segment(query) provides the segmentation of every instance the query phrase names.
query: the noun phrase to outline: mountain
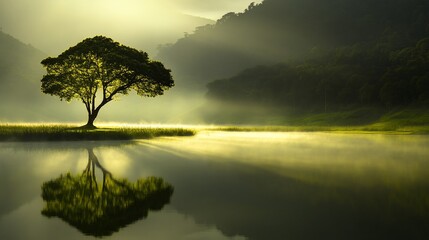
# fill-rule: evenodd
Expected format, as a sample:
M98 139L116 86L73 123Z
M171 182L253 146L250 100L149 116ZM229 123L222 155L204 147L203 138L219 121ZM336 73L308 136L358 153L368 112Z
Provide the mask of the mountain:
M58 120L71 121L79 120L71 113L77 111L72 105L69 109L65 109L57 100L53 101L52 97L43 94L40 89L40 80L43 74L43 70L40 63L42 59L46 58L46 54L30 45L25 44L10 35L0 31L0 121L6 122L27 121L33 122L42 121L54 121Z
M1 120L14 119L19 116L24 112L28 110L27 107L29 102L33 102L39 100L38 92L40 88L37 81L37 76L42 76L42 70L39 63L45 56L45 54L29 45L26 45L9 35L2 32L0 32L0 106Z
M201 90L205 84L215 79L228 77L246 68L262 64L272 64L307 59L323 55L337 47L353 45L359 43L372 43L386 40L391 47L397 49L412 45L429 34L429 2L425 0L330 0L323 1L310 0L266 0L260 4L252 4L243 13L229 13L225 15L214 24L197 28L195 32L160 50L159 58L173 69L183 86L199 86Z
M272 117L282 118L293 113L319 113L373 107L389 110L410 105L423 106L427 99L427 54L426 48L429 35L429 2L424 0L266 0L259 4L252 4L241 13L227 13L214 24L207 24L197 28L172 44L162 45L156 59L162 61L166 67L171 69L176 85L166 96L143 100L134 96L128 96L122 101L113 104L101 113L100 120L119 121L185 121L201 113L207 121L232 113L220 122L228 122L238 118L255 121ZM32 52L34 48L3 36L1 41L14 41L14 47L3 47L8 45L0 42L3 50L9 52L0 56L2 93L0 107L1 119L20 119L14 115L24 116L29 109L38 119L53 119L72 121L85 119L84 107L73 104L65 108L63 103L50 96L41 96L39 82L43 71L39 71L39 57ZM132 38L120 31L118 41L140 49L138 43L131 43ZM21 58L23 66L13 61L13 54L21 53L16 49L25 49ZM208 91L205 105L199 108L208 85ZM134 36L142 36L142 28L136 30ZM10 103L21 103L19 109ZM190 21L194 22L195 18L190 16ZM203 25L207 20L201 19Z
M45 54L29 45L26 45L11 36L0 31L0 80L2 96L12 93L11 89L22 88L26 88L28 84L33 84L32 77L33 79L33 74L41 74L40 60L44 58Z
M200 111L205 115L206 120L210 122L237 123L260 123L275 120L280 124L303 124L303 119L298 116L320 114L331 115L334 119L330 119L330 124L370 124L386 113L411 108L419 109L422 113L427 114L429 109L429 41L429 37L420 40L413 46L397 50L388 51L372 46L364 45L338 49L331 54L318 58L297 63L281 64L254 67L243 71L231 77L214 81L208 84L207 103ZM427 124L427 122L414 119L408 124ZM335 114L339 112L346 113L341 115ZM419 116L415 113L412 119Z
M177 85L187 89L196 89L202 92L207 85L206 103L197 111L207 122L226 123L266 123L288 124L299 123L304 115L330 114L345 121L336 120L335 124L365 124L373 122L384 113L400 108L426 108L429 98L428 46L429 38L429 2L424 0L328 0L324 1L310 0L266 0L260 4L251 4L243 13L227 13L215 24L197 28L195 32L162 49L159 54L160 58L170 66L177 75L179 80ZM338 117L334 112L347 112L346 116Z

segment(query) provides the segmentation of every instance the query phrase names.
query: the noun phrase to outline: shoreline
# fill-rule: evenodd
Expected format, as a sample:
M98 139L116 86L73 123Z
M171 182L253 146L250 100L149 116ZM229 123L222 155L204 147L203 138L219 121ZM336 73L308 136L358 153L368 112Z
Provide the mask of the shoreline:
M90 130L71 125L61 124L54 125L18 124L0 124L0 142L52 142L56 141L60 142L69 141L114 141L151 139L158 137L177 137L194 136L200 131L248 132L316 132L333 133L356 134L374 134L397 135L429 135L429 126L379 126L375 125L353 126L318 126L314 125L296 126L274 126L238 125L212 126L164 127L160 125L156 127L147 126L133 127L107 127Z
M76 126L66 125L28 125L20 124L15 125L11 124L3 125L0 124L0 142L40 142L44 141L49 142L58 141L104 141L127 140L149 139L157 137L184 136L194 136L197 131L186 128L155 128L151 127L131 128L122 127L116 128L100 128L88 130L89 129L83 129Z

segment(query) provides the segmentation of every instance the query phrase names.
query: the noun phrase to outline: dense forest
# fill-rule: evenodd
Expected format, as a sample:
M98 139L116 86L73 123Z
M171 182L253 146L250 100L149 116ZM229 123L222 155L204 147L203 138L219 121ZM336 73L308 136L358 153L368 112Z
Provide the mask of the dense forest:
M243 13L228 13L215 24L197 28L195 32L186 36L173 45L162 48L159 54L170 63L185 85L204 85L208 83L207 103L203 109L207 120L219 118L218 116L227 112L234 112L243 118L259 115L284 115L294 113L320 113L368 107L386 110L409 106L425 107L429 100L429 2L424 0L329 0L325 1L307 0L266 0L259 4L251 4Z
M341 111L360 108L377 108L388 111L396 108L410 106L427 108L429 101L429 37L421 40L411 47L389 52L367 46L356 46L340 48L323 57L297 63L260 66L245 70L234 77L215 81L207 85L209 89L207 96L210 108L215 112L235 111L238 115L245 113L250 114L249 109L265 114L269 111L279 114L296 114Z
M302 60L321 56L338 47L349 46L359 43L377 44L382 43L384 48L399 49L414 45L417 41L429 35L429 2L425 0L330 0L323 1L310 0L266 0L259 4L252 4L242 13L227 13L213 25L208 25L196 28L195 32L187 35L172 45L166 45L160 49L159 58L169 66L172 66L174 74L183 82L190 85L204 84L215 79L228 77L246 68L261 64L272 64L294 60Z

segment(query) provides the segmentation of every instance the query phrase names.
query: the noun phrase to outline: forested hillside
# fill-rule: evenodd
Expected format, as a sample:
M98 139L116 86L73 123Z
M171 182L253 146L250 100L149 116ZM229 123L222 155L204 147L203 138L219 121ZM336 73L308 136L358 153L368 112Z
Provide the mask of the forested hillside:
M386 112L399 108L410 107L425 108L429 99L429 2L424 0L328 0L324 1L310 0L266 0L260 4L252 5L242 13L228 13L215 24L199 28L194 33L183 38L173 45L161 50L160 55L171 65L185 85L196 86L208 84L207 103L201 110L207 121L228 122L257 122L272 118L284 118L291 115L324 113L346 111L356 109L369 109L373 112Z
M213 119L219 119L219 113L230 114L229 118L234 120L258 113L264 115L289 115L346 111L352 109L376 109L387 112L394 109L408 107L427 108L429 101L429 37L419 41L413 46L390 52L386 52L366 46L357 46L341 48L324 57L292 64L280 64L269 66L260 66L246 70L233 77L212 82L208 86L209 91L207 95L209 102L205 108L208 115Z
M225 15L214 25L208 25L197 28L193 34L189 34L172 45L166 46L160 49L159 58L172 68L179 80L178 85L202 85L215 79L228 77L246 68L261 64L272 64L294 60L302 60L322 56L336 48L364 43L373 46L378 43L380 49L389 50L396 50L412 46L421 39L429 35L429 2L425 0L329 0L322 1L314 0L266 0L260 4L252 4L243 13L229 13Z

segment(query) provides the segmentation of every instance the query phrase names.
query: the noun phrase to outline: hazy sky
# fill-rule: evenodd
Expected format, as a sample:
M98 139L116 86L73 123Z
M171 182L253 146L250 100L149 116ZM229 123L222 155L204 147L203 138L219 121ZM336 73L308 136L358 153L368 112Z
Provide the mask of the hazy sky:
M177 9L178 9L182 12L215 20L219 19L223 15L228 12L234 11L235 12L241 12L252 2L259 3L263 0L160 0L158 1L154 0L154 2L160 2L173 5Z
M6 32L26 43L30 43L50 55L60 53L69 47L86 38L96 35L105 35L111 37L120 42L155 54L157 45L174 42L178 38L182 36L184 32L192 32L195 26L208 23L202 19L188 17L191 15L216 20L229 11L241 12L252 2L262 2L251 0L0 0L0 27Z

